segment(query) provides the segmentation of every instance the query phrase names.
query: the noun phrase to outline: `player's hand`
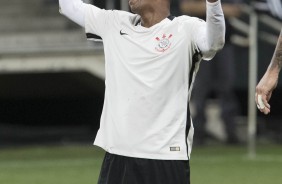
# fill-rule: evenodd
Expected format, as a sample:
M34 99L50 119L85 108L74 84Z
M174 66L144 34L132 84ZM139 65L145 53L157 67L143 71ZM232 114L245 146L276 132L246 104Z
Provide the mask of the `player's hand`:
M256 91L255 100L258 108L262 113L266 114L266 115L270 113L270 106L269 101L271 97L273 91L276 87L278 82L278 74L280 74L276 72L272 72L268 70L260 81L256 87Z
M206 0L211 3L218 1L219 0Z

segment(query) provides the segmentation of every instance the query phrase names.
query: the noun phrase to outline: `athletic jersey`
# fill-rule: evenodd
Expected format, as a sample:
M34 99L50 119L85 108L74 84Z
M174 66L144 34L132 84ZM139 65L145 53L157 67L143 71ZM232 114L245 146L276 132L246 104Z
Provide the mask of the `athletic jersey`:
M85 15L85 28L87 36L90 39L101 37L104 45L105 59L105 84L106 86L104 104L100 125L94 144L101 147L110 153L131 157L168 160L185 160L189 159L191 150L193 133L194 131L190 116L188 105L194 78L200 58L200 54L194 41L196 29L206 23L202 20L187 16L174 17L169 17L149 28L143 27L140 22L140 16L123 11L107 10L102 10L88 5Z

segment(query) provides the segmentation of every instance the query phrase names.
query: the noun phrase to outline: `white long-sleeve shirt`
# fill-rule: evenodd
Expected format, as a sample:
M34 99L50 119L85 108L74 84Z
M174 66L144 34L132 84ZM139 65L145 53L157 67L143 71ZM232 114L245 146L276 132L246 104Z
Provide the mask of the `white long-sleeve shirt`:
M91 5L85 4L80 0L60 0L61 12L72 20L84 27L88 38L93 38L94 34L103 38L106 70L105 82L106 86L104 105L99 129L94 144L103 148L108 152L115 154L132 157L153 159L176 160L186 160L190 157L193 133L193 127L187 104L189 99L195 75L201 58L210 59L215 55L216 51L222 48L224 42L225 24L220 2L212 3L207 3L207 22L194 17L182 16L173 18L169 17L149 28L140 25L140 16L128 12L113 10L103 10Z
M219 50L224 46L225 38L225 24L224 17L221 5L220 0L214 3L207 2L207 9L206 24L201 26L197 28L197 31L195 31L195 41L205 60L210 60L215 54ZM90 6L97 11L99 11L99 8L85 3L81 0L59 0L60 8L60 12L76 23L85 28L85 8Z

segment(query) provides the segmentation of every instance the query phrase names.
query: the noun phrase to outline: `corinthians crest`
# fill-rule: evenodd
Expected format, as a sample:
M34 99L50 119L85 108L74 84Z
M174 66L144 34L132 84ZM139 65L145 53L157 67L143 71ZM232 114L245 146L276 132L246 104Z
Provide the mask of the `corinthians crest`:
M168 37L166 34L162 34L164 35L160 38L158 37L155 38L158 42L157 46L155 48L157 51L162 52L163 52L169 49L171 45L170 38L174 35L170 34Z

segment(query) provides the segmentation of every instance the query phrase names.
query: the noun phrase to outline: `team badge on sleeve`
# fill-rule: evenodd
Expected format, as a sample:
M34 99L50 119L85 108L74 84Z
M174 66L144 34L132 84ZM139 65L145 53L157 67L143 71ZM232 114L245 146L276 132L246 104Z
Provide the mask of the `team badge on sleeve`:
M162 34L164 35L161 38L157 37L155 38L158 42L157 46L154 48L159 52L164 52L170 48L171 46L171 44L170 39L171 39L173 35L171 34L170 33L168 37L166 34Z

